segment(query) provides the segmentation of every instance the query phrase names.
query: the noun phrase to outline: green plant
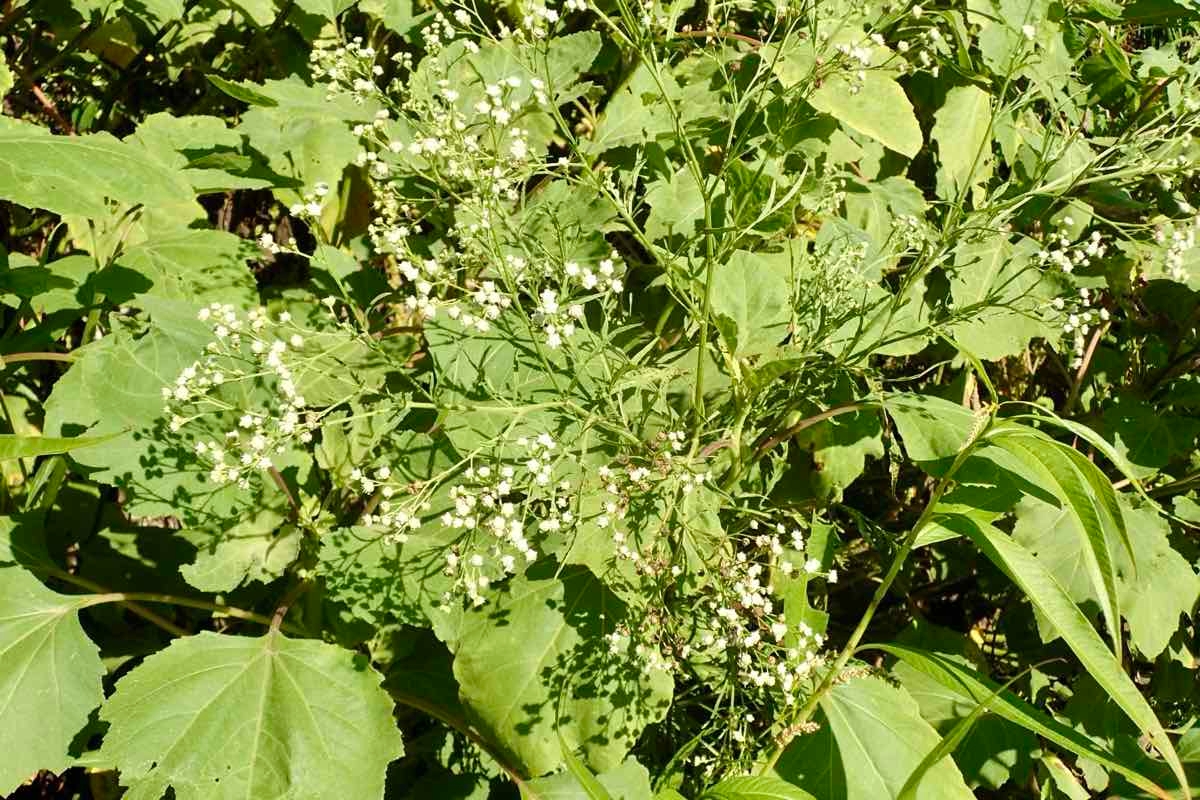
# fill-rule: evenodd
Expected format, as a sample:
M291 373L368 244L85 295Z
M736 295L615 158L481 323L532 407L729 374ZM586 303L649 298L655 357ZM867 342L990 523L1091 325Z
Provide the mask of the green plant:
M0 790L57 772L88 797L747 799L1191 797L1197 784L1197 469L1200 264L1195 246L1200 11L1181 1L972 0L939 4L571 1L412 6L404 0L305 3L15 4L0 15L11 84L0 130L0 195L6 202L1 460L5 475L0 543Z

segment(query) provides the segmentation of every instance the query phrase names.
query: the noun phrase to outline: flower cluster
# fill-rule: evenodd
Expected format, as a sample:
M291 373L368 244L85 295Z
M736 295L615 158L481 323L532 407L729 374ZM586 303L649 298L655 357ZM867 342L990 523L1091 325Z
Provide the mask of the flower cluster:
M377 53L372 47L363 44L361 37L354 37L348 44L332 43L320 40L315 43L310 58L315 78L327 82L329 97L342 93L349 94L359 102L380 98L382 94L375 80L384 74L384 68L376 63Z
M1155 241L1166 245L1164 257L1164 267L1171 280L1182 283L1190 279L1190 274L1185 264L1185 259L1196 246L1197 233L1200 229L1200 216L1196 216L1190 223L1170 226L1169 232L1163 228L1158 228L1155 233Z
M1088 267L1094 259L1103 258L1107 252L1107 245L1099 231L1093 231L1087 239L1079 242L1074 242L1070 236L1060 231L1050 235L1037 257L1040 263L1057 269L1066 274L1072 273L1075 269ZM1063 226L1069 227L1075 224L1069 216L1063 219Z
M1095 298L1089 288L1081 287L1076 297L1067 298L1059 297L1052 301L1053 308L1067 316L1063 325L1064 333L1072 337L1074 357L1072 363L1072 368L1077 368L1082 365L1088 338L1097 324L1109 321L1110 315L1105 307L1093 308Z
M444 574L453 578L455 588L473 607L485 604L487 589L498 581L518 573L540 556L533 540L573 527L577 521L572 508L573 495L571 482L556 478L562 457L557 440L545 432L532 437L521 437L515 440L516 449L524 454L523 460L510 455L480 463L475 459L456 477L398 500L401 494L414 488L396 483L390 468L381 467L369 475L357 469L351 476L365 495L379 495L379 504L362 518L363 524L386 529L385 542L403 547L412 533L428 525L437 525L454 537L444 556ZM442 598L447 603L455 602L453 592Z
M234 484L247 489L255 472L273 467L271 456L285 452L291 444L309 445L319 419L308 409L293 370L293 361L304 357L306 332L293 323L288 311L271 317L264 308L251 309L244 317L231 305L214 303L199 310L198 318L212 325L213 340L206 346L204 357L183 369L171 385L163 387L164 411L173 434L205 417L217 427L226 429L222 436L199 439L193 445L193 453L209 467L209 479L216 484ZM264 400L254 408L245 408L240 399L257 389L263 390ZM239 383L236 393L227 388Z

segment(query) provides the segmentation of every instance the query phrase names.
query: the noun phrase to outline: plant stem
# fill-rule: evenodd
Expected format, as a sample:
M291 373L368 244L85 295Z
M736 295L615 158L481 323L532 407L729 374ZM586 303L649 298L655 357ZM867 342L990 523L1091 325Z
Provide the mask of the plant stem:
M822 697L831 689L860 643L874 615L881 605L922 531L929 522L941 498L951 484L953 475L973 450L978 437L966 443L947 472L937 482L926 505L917 521L906 536L857 625L847 641L817 687L794 718L768 759L760 769L758 774L766 774L774 767L801 725L810 719Z
M44 352L20 352L0 355L0 364L6 365L16 363L34 361L54 361L72 363L75 361L75 355L68 353Z

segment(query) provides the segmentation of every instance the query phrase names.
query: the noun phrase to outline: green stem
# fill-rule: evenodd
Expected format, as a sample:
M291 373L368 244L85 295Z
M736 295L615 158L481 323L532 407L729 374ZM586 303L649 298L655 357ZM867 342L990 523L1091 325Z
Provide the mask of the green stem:
M800 727L811 718L822 698L836 682L864 636L874 615L882 604L916 542L919 535L929 522L941 498L951 484L953 475L974 449L974 444L980 439L978 435L966 443L947 472L938 481L921 515L905 538L892 562L877 588L858 624L819 684L799 711L784 735L780 738L774 751L760 769L758 774L767 774L775 765Z

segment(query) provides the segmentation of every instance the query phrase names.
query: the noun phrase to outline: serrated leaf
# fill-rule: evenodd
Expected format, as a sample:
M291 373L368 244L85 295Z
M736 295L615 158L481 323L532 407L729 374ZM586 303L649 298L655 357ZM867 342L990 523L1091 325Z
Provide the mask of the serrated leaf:
M788 782L773 776L738 776L725 779L705 791L698 800L816 800L813 795Z
M1014 581L1030 601L1052 624L1089 673L1140 730L1144 731L1183 786L1187 787L1187 777L1171 742L1150 706L1083 614L1049 572L1027 551L1006 534L993 527L960 514L942 519L942 524L970 538L980 550ZM1185 791L1185 797L1191 798L1190 792Z
M960 405L935 396L904 393L886 396L883 406L896 425L906 452L910 458L931 474L940 476L947 470L961 449L968 444L977 422L974 412Z
M48 590L30 573L16 566L0 569L0 701L0 792L8 794L41 768L62 773L71 763L68 746L103 699L102 677L105 671L97 648L84 633L77 612L87 600L86 596L64 596Z
M949 200L954 200L964 195L967 189L987 178L990 171L990 133L992 113L990 95L975 85L950 88L942 107L934 114L935 122L930 135L937 144L940 167L937 181L939 197Z
M787 253L756 253L736 251L723 263L715 265L710 295L713 314L729 321L733 327L721 330L731 349L738 355L749 355L762 352L780 344L787 335L787 325L791 318L791 276L790 259Z
M59 214L76 214L93 218L106 218L109 214L108 199L128 204L175 204L193 198L192 186L180 175L166 168L136 145L120 141L105 132L78 136L55 136L40 127L4 118L0 127L0 197L30 208L39 208Z
M890 149L913 159L923 146L922 133L911 104L899 83L879 71L869 70L864 73L860 88L856 88L849 79L839 74L830 77L808 97L809 103L817 110L831 115L844 125L879 142Z
M392 718L392 702L379 685L382 677L350 651L315 640L290 639L275 631L256 638L203 633L176 641L120 679L100 714L109 724L98 759L116 765L130 800L156 800L171 787L179 800L219 800L252 797L303 797L315 800L382 797L387 763L403 754L400 734Z
M689 237L693 234L696 224L704 220L704 200L703 189L686 166L672 174L654 181L647 189L645 201L652 208L645 227L646 235L654 239L676 234Z
M558 735L570 747L583 751L590 767L602 771L618 766L647 724L662 718L672 695L671 675L656 668L647 671L627 654L611 653L605 636L624 616L624 606L585 569L568 567L559 578L516 577L484 608L463 612L446 638L455 655L454 672L460 686L460 699L477 728L529 774L544 774L564 765ZM496 626L497 615L507 624Z
M836 685L822 697L820 704L825 720L821 731L795 738L774 767L776 775L811 792L822 800L894 800L908 776L941 738L920 716L917 704L905 691L875 677L856 677ZM922 800L971 800L973 796L955 765L944 759L931 769Z

